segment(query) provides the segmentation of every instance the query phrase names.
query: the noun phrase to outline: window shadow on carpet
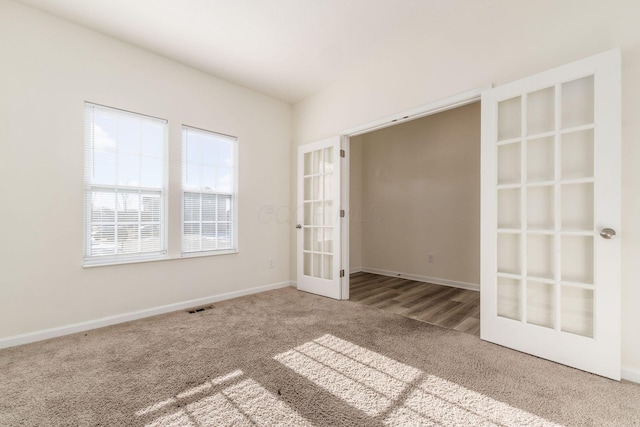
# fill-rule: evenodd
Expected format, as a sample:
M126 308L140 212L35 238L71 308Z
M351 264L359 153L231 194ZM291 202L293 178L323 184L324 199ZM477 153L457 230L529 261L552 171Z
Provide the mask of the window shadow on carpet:
M385 356L328 334L274 356L275 360L295 373L379 423L395 425L457 426L461 425L542 426L559 426L557 424L434 375L429 374ZM149 427L206 426L220 425L247 426L270 426L274 425L303 426L314 425L293 408L241 370L237 370L188 389L136 412L136 416Z

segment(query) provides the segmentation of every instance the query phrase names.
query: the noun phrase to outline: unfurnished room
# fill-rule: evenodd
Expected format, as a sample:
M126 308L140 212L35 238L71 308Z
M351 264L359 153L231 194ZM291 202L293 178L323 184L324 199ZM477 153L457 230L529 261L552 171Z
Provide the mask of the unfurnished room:
M0 426L534 426L640 426L640 162L640 2L629 0L187 0L180 2L140 0L0 0L0 282Z

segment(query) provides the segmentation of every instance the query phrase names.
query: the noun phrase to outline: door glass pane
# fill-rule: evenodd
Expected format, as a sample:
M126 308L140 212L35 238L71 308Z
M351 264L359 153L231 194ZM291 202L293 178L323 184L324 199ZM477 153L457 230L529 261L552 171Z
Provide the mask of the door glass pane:
M314 202L313 205L313 224L317 226L319 226L323 225L324 207L323 202Z
M313 277L321 278L322 276L322 255L320 254L315 254L315 252L312 256L313 262Z
M497 316L518 320L520 320L520 281L515 279L500 277L497 278Z
M502 140L520 137L522 133L521 130L521 97L518 96L498 103L498 140Z
M313 151L313 166L312 173L315 174L319 174L323 172L323 150Z
M517 184L521 182L520 166L521 162L521 143L512 143L509 144L498 146L498 185L509 184Z
M325 174L323 180L323 187L324 199L332 199L333 197L333 175L331 174Z
M504 273L519 274L521 273L520 266L520 235L516 234L499 233L497 240L497 264L498 272Z
M561 279L565 281L589 284L593 284L594 272L594 238L591 236L563 236L561 240Z
M527 237L527 277L536 277L552 279L554 278L554 238L550 235L535 235L529 234Z
M318 176L314 176L312 179L312 187L311 200L321 200L323 195L321 187L322 179L322 177Z
M555 127L555 110L554 106L555 102L554 96L555 92L554 87L550 87L539 91L528 94L527 99L527 130L528 135L533 135L545 132L553 131Z
M324 228L324 252L327 253L333 253L333 229L331 228Z
M554 305L555 294L554 285L532 281L527 281L527 322L533 324L550 328L554 328Z
M544 229L549 230L554 228L554 186L540 186L538 187L531 187L527 188L527 225L529 229Z
M312 260L311 253L304 252L303 257L303 274L306 276L311 276L312 270Z
M562 84L561 96L562 108L562 128L565 129L578 126L590 124L594 123L594 80L593 75L567 82Z
M323 278L330 280L333 278L333 256L329 255L324 255L323 262Z
M592 129L578 132L573 132L562 135L561 140L562 164L562 179L572 179L590 177L594 177L594 131Z
M498 191L498 228L505 229L511 228L514 229L521 229L520 210L520 189L506 189Z
M323 159L324 161L324 168L323 173L327 173L329 174L333 173L333 162L334 164L333 155L333 147L329 147L324 150L324 155Z
M320 252L323 250L323 229L321 228L313 228L313 242L312 247L313 251Z
M593 290L580 288L569 286L562 286L561 291L561 331L568 332L588 337L593 337L594 321L594 295Z
M313 208L312 210L313 204L309 202L304 204L304 211L303 224L306 225L312 225L312 222L313 218L312 214Z
M310 251L312 247L312 229L310 228L304 228L304 244L303 249L306 251Z
M336 214L334 211L333 206L333 202L325 202L324 205L324 220L323 225L328 226L329 226L333 225L334 221L334 217Z
M310 175L312 172L312 153L305 153L304 156L304 175Z
M529 140L527 143L527 182L532 182L549 181L554 179L554 138L552 137Z
M564 185L561 188L562 204L562 230L594 230L594 200L593 183L587 183L585 184L578 184Z
M309 177L308 178L304 178L304 192L303 196L305 201L312 200L313 198L313 191L312 186L313 182L313 178Z

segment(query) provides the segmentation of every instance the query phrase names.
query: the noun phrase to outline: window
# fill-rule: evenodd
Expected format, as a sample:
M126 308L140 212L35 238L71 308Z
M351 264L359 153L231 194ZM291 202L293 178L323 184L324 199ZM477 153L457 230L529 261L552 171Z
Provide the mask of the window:
M85 264L99 264L160 257L166 253L165 239L166 231L165 217L167 121L85 102Z
M182 131L183 165L182 169L183 205L182 254L202 252L221 251L227 252L236 250L236 181L237 143L236 138L194 128L183 126Z

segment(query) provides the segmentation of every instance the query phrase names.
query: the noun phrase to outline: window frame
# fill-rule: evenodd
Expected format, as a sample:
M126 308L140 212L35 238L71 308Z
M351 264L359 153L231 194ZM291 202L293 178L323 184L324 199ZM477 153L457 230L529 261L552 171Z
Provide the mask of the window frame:
M181 212L180 219L180 258L185 258L213 256L239 253L238 243L239 227L238 215L239 207L238 199L239 155L239 146L238 137L193 126L182 123L180 130L180 166L181 173L180 182L181 203L180 208ZM204 194L227 195L231 195L231 208L232 212L230 222L231 229L230 248L208 250L185 251L184 237L185 217L185 193ZM231 142L233 163L232 168L232 184L230 193L222 193L215 191L189 190L186 186L187 158L185 132L192 131L204 134L208 134L226 139ZM199 223L202 224L202 218Z
M168 175L169 149L169 125L168 120L148 115L85 101L84 106L84 128L83 147L84 151L83 164L83 202L84 215L83 240L83 267L123 264L160 260L168 258L168 233L169 223L168 219L169 179ZM128 116L162 124L161 175L161 188L113 184L115 185L92 183L89 178L89 173L93 173L95 164L93 160L95 151L94 128L88 129L89 124L95 124L94 120L88 118L90 108L110 111L120 116ZM157 221L160 228L159 250L126 254L118 254L96 255L90 255L92 243L93 207L91 200L94 193L102 191L107 192L114 192L116 199L116 210L118 201L117 199L119 191L139 193L139 197L146 193L159 195L161 206L159 210L160 219ZM118 229L118 221L114 219L114 241L117 241ZM139 226L156 224L147 224L139 217L138 221L131 223ZM137 238L141 239L141 230L139 229ZM141 240L137 249L141 249ZM116 148L116 159L119 152ZM139 152L138 159L143 157ZM88 138L91 138L91 148Z

